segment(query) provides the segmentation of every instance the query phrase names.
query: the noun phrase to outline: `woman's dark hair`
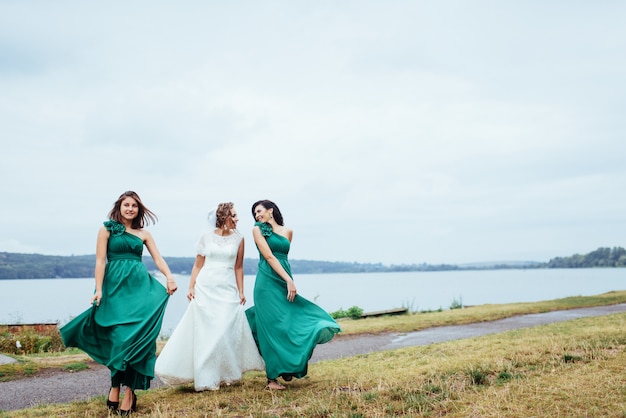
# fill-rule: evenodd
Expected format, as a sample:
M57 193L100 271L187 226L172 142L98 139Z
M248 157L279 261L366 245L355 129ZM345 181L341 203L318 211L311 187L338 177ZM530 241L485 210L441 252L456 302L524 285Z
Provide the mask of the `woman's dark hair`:
M137 202L138 208L138 215L132 220L131 227L134 229L140 229L144 227L144 225L155 224L158 219L156 215L145 206L136 192L132 191L126 191L119 196L109 214L109 218L119 223L122 223L121 206L123 200L128 197L132 198Z
M232 216L232 210L235 205L231 202L222 203L218 204L215 214L216 218L215 220L216 228L220 228L224 226L228 217Z
M266 210L273 209L273 216L277 223L282 226L284 225L283 217L279 209L275 203L269 200L259 200L253 204L251 209L253 218L256 219L255 214L255 208L260 205L264 207Z

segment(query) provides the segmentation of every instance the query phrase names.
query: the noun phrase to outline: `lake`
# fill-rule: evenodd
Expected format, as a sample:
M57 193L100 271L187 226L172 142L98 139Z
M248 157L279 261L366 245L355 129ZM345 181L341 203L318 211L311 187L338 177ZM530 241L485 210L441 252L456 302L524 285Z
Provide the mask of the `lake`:
M423 272L330 274L294 275L299 294L316 303L329 312L357 306L368 312L407 306L411 311L448 309L453 302L461 302L465 305L498 304L520 302L530 302L575 296L589 296L626 288L626 269L609 268L605 269L529 269ZM87 308L94 288L94 278L77 279L0 280L0 323L57 322L62 325ZM166 336L171 334L187 305L186 295L190 276L175 274L180 290L170 299L163 323L162 334ZM254 275L245 277L245 291L249 306L253 305Z

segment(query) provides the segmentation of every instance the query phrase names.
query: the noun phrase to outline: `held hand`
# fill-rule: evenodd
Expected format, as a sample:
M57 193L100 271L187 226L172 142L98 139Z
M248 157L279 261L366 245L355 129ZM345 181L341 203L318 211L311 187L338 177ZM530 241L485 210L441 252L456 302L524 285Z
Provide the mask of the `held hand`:
M91 300L90 304L96 303L96 306L99 306L102 298L102 292L100 291L96 291L92 297Z
M170 296L174 294L174 293L177 289L177 285L175 281L173 280L167 280L167 292Z
M290 301L288 302L293 302L297 293L297 291L294 283L291 279L287 284L288 293L287 294L287 299Z
M191 302L195 297L195 292L193 288L190 288L188 293L187 296L188 301Z

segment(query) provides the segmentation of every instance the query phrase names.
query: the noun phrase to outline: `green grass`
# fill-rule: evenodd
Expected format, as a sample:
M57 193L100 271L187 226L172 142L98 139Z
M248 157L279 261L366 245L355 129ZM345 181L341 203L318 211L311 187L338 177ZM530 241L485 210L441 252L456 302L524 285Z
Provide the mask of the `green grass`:
M8 364L0 365L0 382L4 382L14 380L18 378L35 375L42 368L35 362L30 361L20 358L16 358L17 362ZM13 356L14 358L17 356Z
M489 304L450 310L436 311L395 316L389 316L356 320L345 319L340 322L344 335L366 333L401 332L410 332L434 327L450 325L457 325L490 321L501 319L518 315L540 313L561 310L617 304L626 302L626 291L614 291L598 295L590 296L575 296L545 301L524 303L502 304Z
M63 365L62 369L66 371L73 372L75 372L87 369L90 367L84 362L73 362L68 364Z

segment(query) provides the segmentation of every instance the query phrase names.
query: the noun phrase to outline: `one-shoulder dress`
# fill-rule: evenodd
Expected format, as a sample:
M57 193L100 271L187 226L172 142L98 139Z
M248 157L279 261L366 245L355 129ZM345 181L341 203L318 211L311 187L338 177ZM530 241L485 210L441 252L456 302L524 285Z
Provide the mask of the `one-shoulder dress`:
M287 283L273 270L261 253L254 289L254 305L245 311L256 341L266 366L266 374L269 379L275 379L280 376L301 378L307 374L309 360L317 344L322 344L331 340L335 334L341 332L341 328L329 314L317 305L298 294L292 303L287 300ZM274 255L288 274L292 276L288 256L290 241L279 234L274 233L270 224L256 222Z
M223 382L228 385L240 381L244 372L251 370L264 370L264 364L254 340L243 307L240 303L234 267L242 236L234 229L232 234L224 237L209 231L202 235L196 247L196 254L206 257L205 262L197 277L194 289L196 295L189 304L183 316L157 359L155 369L156 374L166 385L179 385L193 382L195 391L217 390Z
M156 359L156 341L159 335L169 296L164 286L150 274L142 261L143 243L141 238L125 231L124 225L111 220L103 223L110 232L107 247L107 260L102 287L102 298L99 306L94 305L59 329L66 346L80 348L96 361L108 367L111 372L112 386L124 385L132 389L148 389L154 376L154 367Z

